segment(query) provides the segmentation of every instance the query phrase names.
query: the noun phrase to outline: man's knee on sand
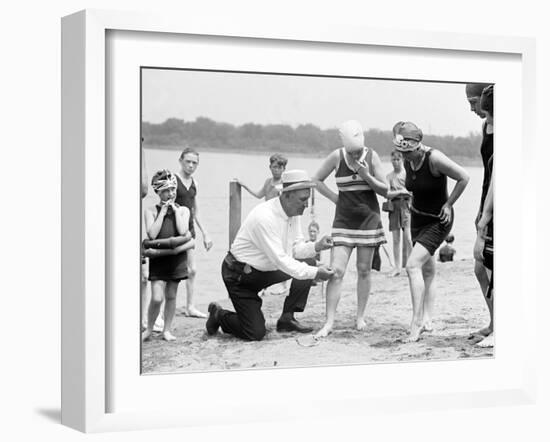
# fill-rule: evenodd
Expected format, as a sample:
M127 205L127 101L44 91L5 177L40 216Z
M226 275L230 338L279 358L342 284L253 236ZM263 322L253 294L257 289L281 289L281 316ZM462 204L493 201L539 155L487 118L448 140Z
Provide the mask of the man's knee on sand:
M253 341L262 341L266 334L266 330L265 325L258 324L245 330L244 332L248 340Z

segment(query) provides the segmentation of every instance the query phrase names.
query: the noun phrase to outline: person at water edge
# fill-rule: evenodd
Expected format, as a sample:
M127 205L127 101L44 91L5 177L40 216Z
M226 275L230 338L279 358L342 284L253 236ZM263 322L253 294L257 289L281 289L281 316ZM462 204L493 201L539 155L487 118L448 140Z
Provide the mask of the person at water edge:
M388 207L389 229L392 234L393 242L393 247L394 267L390 276L398 276L401 271L402 265L407 259L412 249L412 245L410 229L410 195L405 186L406 173L403 167L403 158L400 152L394 150L391 154L391 161L393 169L386 177L389 188L387 194L388 202ZM403 240L404 248L402 245Z
M180 247L178 253L160 256L149 255L149 279L152 293L148 311L147 329L142 333L142 340L147 340L151 337L153 329L161 304L165 302L164 315L164 329L161 336L168 341L172 341L176 339L171 332L171 325L175 314L177 289L180 281L188 278L187 251L194 246L194 240L190 239ZM177 183L176 176L167 170L162 170L155 173L152 179L152 186L159 198L159 203L152 207L147 208L145 212L145 224L148 240L162 240L185 236L189 229L189 223L190 213L188 208L175 203Z
M456 253L456 249L452 246L455 238L451 232L445 239L445 245L439 249L439 262L449 262L454 260L454 256Z
M493 157L492 155L487 163L489 174L489 185L485 197L482 211L477 226L477 233L476 242L474 246L474 257L477 261L482 262L487 272L489 279L489 283L485 297L490 313L490 323L488 327L489 334L485 336L483 340L475 345L482 347L492 347L494 344L494 312L493 308L494 296L494 291L493 282L494 278L493 261L494 250L493 239L493 212L494 190ZM480 103L481 110L486 114L486 131L492 135L494 122L493 103L493 91L494 87L492 85L485 88L482 92Z
M270 199L278 197L280 195L282 188L282 174L285 170L288 162L287 158L280 154L276 153L269 158L269 168L272 176L266 179L261 189L254 191L241 180L236 178L237 182L253 196L259 199L265 198L266 201Z
M327 283L326 294L326 323L315 335L318 338L329 336L333 328L337 307L340 297L344 275L352 251L356 248L357 260L357 305L356 328L363 331L366 327L365 312L371 288L371 269L375 249L386 241L381 221L380 210L376 194L386 195L387 187L380 158L373 149L365 146L363 129L358 121L350 120L341 124L339 130L342 146L329 154L313 178L320 193L336 204L336 209L332 229L334 244L332 252L331 265L335 276ZM338 195L326 186L324 181L333 171L338 189Z
M453 206L468 184L469 176L465 170L441 152L423 144L423 132L412 122L399 122L393 141L396 149L403 154L406 176L406 188L412 194L411 215L411 232L413 248L406 265L410 288L413 310L409 336L406 341L413 342L419 340L422 331L433 331L432 321L436 292L435 282L436 270L434 253L451 231L454 218ZM457 181L450 195L447 190L447 177Z
M179 205L187 207L191 214L189 221L189 230L193 238L196 238L195 224L202 233L204 248L208 251L212 248L213 243L204 225L199 221L199 210L197 196L198 182L192 177L199 165L199 154L194 148L185 148L182 152L179 159L180 167L179 173L176 173L177 185L177 190L175 202ZM186 316L200 318L206 318L206 314L198 310L194 304L194 295L196 272L196 254L195 249L190 249L187 254L188 276L186 283L186 306L181 312Z
M483 177L480 202L479 207L474 223L477 231L477 225L480 218L490 181L489 159L493 156L493 139L492 124L490 127L486 120L486 115L481 109L481 96L484 89L491 85L488 83L470 83L465 86L466 97L472 111L483 120L482 127L482 140L480 150L483 166ZM474 271L491 318L492 314L493 303L486 297L488 292L489 284L489 277L487 273L486 268L481 261L475 259L474 264ZM472 338L476 338L476 334L481 338L489 335L492 331L491 324L473 333Z
M241 339L252 341L262 340L266 334L265 319L261 309L262 300L257 294L263 289L272 285L292 278L289 294L285 299L282 313L277 322L277 332L294 331L302 333L312 332L311 328L303 325L294 318L295 313L304 311L311 284L314 279L326 280L332 277L333 273L331 269L322 265L317 268L297 259L313 258L320 251L332 248L332 240L330 236L324 236L314 243L304 241L301 224L301 216L308 205L311 189L314 185L304 170L291 170L282 174L283 189L280 196L259 204L247 216L222 263L222 277L235 311L224 310L218 303L210 303L208 308L209 316L206 322L206 330L209 335L215 334L221 326L224 333L231 334Z

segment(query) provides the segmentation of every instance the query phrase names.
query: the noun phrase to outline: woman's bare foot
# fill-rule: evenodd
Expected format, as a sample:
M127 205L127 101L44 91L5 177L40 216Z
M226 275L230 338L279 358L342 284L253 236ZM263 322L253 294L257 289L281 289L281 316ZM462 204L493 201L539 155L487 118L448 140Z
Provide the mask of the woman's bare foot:
M399 268L397 268L393 267L389 275L392 277L396 277L400 275L400 273L401 273Z
M424 330L422 325L414 324L412 324L411 327L409 335L405 340L406 343L417 342L420 338L420 336L423 330Z
M487 326L471 334L470 335L468 339L471 340L475 340L479 342L479 341L488 336L492 334L493 331L491 326Z
M164 320L159 316L155 322L153 329L154 332L162 332L164 328Z
M173 335L172 335L170 331L164 331L162 335L163 339L170 342L171 341L175 341L176 339L177 338Z
M314 336L315 339L324 338L328 336L332 331L332 325L325 324Z
M491 333L491 334L486 337L481 341L476 344L477 347L488 348L494 347L494 334Z
M358 318L356 322L356 329L360 331L365 330L367 327L367 325L364 319L362 318Z
M477 331L475 334L481 335L486 337L492 334L493 332L492 327L488 326Z
M142 334L142 341L144 342L149 341L152 335L152 330L148 329L146 329Z
M191 307L187 307L185 316L196 318L207 318L207 315L204 313L200 311L193 306L189 306Z
M428 332L428 333L433 331L433 324L431 320L425 320L423 323L422 327L422 331Z

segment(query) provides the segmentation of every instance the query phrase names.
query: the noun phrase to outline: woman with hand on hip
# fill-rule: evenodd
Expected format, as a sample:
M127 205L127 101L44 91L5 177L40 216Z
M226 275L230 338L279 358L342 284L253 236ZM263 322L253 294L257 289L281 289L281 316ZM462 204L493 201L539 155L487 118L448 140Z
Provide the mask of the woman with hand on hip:
M411 293L413 312L408 342L416 342L422 332L432 330L432 319L435 296L434 280L436 271L434 253L451 231L454 215L453 206L468 184L469 176L465 170L441 152L422 144L423 132L412 122L398 122L393 141L397 151L401 152L405 161L406 179L406 188L412 194L411 215L411 232L413 248L406 265ZM447 176L457 182L449 196L447 189Z
M339 132L343 146L329 154L321 167L314 176L318 191L336 204L336 209L332 232L334 244L331 262L331 267L334 272L333 278L327 283L326 296L326 322L322 328L315 336L318 338L325 337L332 331L337 306L340 296L344 274L352 251L357 248L357 308L356 329L363 330L366 326L364 317L371 286L371 270L373 257L376 247L386 242L380 216L380 210L376 194L385 195L387 190L381 162L376 152L364 145L364 134L359 122L352 120L341 124ZM330 190L323 181L334 171L339 194Z

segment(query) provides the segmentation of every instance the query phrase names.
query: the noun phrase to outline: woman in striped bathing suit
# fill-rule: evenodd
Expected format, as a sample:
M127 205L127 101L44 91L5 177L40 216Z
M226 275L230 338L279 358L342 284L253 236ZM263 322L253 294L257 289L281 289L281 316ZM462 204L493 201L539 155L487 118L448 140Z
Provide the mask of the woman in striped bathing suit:
M404 156L406 175L406 189L412 193L411 218L411 232L413 248L406 265L410 286L413 312L408 342L417 342L422 332L432 330L432 316L435 298L435 262L434 253L451 231L454 215L452 207L463 192L469 180L469 176L465 170L442 153L422 144L422 131L411 122L400 122L395 125L394 145ZM447 176L457 182L449 196L447 189Z
M336 209L332 232L334 247L332 251L331 266L334 271L334 277L327 283L326 298L326 322L322 328L315 336L319 338L325 337L332 331L337 305L339 301L344 274L352 251L357 248L357 297L358 301L356 325L358 330L363 330L366 326L364 315L370 291L372 258L376 247L386 242L380 216L380 210L376 193L384 195L387 190L381 162L375 151L364 146L364 135L360 124L356 121L347 121L340 126L340 136L344 147L335 150L328 156L314 178L318 191L336 204ZM339 194L330 190L323 182L334 171Z

